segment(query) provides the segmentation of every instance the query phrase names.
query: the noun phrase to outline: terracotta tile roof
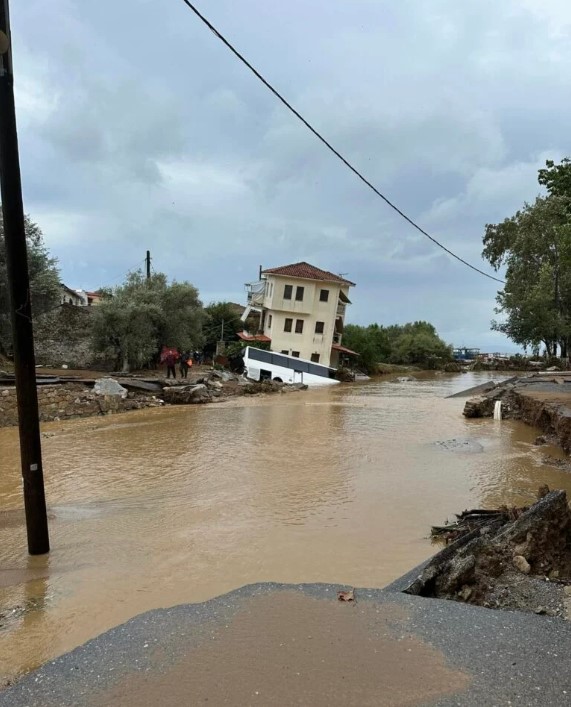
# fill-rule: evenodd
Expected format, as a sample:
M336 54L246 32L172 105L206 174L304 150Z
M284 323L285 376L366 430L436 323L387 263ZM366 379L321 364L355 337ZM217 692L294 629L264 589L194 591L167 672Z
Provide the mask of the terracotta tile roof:
M320 269L304 261L298 263L263 270L261 274L270 274L288 276L298 278L324 281L341 283L352 286L356 284L331 272Z
M238 332L238 337L245 341L254 341L267 343L271 343L271 338L263 334L253 335L249 335L242 332Z
M347 348L337 344L333 344L332 346L332 350L335 350L341 353L344 353L348 355L359 356L359 354Z

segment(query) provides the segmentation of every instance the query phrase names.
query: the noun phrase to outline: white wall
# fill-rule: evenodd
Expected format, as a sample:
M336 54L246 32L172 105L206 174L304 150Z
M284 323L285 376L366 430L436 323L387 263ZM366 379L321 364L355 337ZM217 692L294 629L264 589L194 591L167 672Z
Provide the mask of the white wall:
M264 333L272 339L271 349L277 352L286 351L290 354L298 351L301 358L310 360L313 354L319 354L319 362L326 365L330 364L331 351L341 284L337 283L309 280L268 274L264 306L266 310ZM285 285L292 285L292 300L287 300L283 298ZM292 333L284 332L286 318L292 319ZM303 334L294 333L297 320L303 321ZM295 300L297 286L304 288L302 301ZM320 302L321 289L329 291L328 302ZM315 332L316 322L324 322L323 335Z

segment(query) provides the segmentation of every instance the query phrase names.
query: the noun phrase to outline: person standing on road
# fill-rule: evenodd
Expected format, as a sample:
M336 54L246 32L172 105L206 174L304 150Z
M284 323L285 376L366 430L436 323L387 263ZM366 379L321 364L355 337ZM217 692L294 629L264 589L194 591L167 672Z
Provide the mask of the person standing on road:
M180 363L180 367L181 377L186 379L188 376L188 370L192 364L192 360L190 351L185 351L181 356Z
M167 369L167 379L171 377L171 372L173 378L176 379L176 363L177 357L174 350L169 350L165 357L165 362Z

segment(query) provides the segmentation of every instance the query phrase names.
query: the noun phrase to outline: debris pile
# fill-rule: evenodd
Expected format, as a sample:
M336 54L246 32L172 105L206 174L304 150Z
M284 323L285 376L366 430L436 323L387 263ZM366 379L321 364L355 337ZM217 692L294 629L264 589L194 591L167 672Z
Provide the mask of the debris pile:
M178 385L174 383L164 387L162 397L167 404L201 404L220 401L232 396L245 395L254 395L266 393L282 393L299 390L306 390L307 386L303 384L286 384L270 380L266 380L257 382L248 380L226 371L218 371L214 370L206 375L189 380L189 384Z
M458 515L455 523L433 528L433 535L445 539L449 544L429 561L420 574L406 589L406 593L429 597L439 597L493 608L512 609L571 618L571 515L565 491L550 491L544 486L539 493L540 499L529 508L503 508L491 511L467 511Z

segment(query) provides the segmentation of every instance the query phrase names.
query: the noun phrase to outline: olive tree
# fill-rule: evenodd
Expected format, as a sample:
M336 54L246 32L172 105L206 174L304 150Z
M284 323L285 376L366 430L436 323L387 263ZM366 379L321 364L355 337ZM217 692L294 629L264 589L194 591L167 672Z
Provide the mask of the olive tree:
M59 272L57 266L57 260L51 256L44 242L41 229L26 215L25 220L25 231L27 244L32 312L34 318L54 308L58 305L60 298ZM4 224L0 207L0 353L5 355L12 349L12 338L5 243Z
M180 350L191 349L201 344L203 312L197 289L188 282L173 282L169 284L165 275L161 273L153 274L150 279L145 278L140 270L128 274L125 282L115 289L106 291L102 303L95 308L93 326L93 343L96 350L114 356L118 365L126 372L132 367L141 367L155 361L162 346L176 347Z

